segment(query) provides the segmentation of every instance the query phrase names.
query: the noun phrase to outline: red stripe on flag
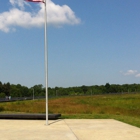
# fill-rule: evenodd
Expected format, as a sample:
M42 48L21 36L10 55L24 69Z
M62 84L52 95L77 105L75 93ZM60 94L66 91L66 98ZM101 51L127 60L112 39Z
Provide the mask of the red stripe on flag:
M44 0L26 0L24 1L33 2L43 2L44 4Z

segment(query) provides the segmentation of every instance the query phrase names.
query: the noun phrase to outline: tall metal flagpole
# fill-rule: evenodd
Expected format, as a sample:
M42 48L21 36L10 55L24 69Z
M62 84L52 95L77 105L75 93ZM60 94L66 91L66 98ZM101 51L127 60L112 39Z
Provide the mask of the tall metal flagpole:
M26 0L24 1L33 2L43 2L44 4L44 10L45 8L44 13L44 17L45 21L44 24L45 22L44 27L45 27L44 32L44 48L45 54L44 52L45 58L44 56L45 60L45 78L46 92L46 125L48 125L48 55L47 40L47 17L46 2L48 0Z
M46 4L46 0L44 0L44 4L45 8L43 9L45 9L44 14L45 21L44 28L45 26L44 34L44 38L45 36L44 41L44 47L45 55L44 53L45 57L45 77L46 91L46 125L48 125L48 54L47 39L47 15Z

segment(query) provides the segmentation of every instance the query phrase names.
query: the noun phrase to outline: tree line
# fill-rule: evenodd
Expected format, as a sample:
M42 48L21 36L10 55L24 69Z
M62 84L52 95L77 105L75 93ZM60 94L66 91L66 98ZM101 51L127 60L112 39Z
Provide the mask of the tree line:
M51 96L56 96L73 95L93 95L97 94L118 93L136 93L140 92L140 84L125 84L121 85L117 84L111 84L107 83L104 85L99 85L85 86L85 85L73 87L69 87L65 88L61 87L53 87L55 88L48 87L48 95ZM37 97L38 96L45 96L45 88L42 84L34 85L34 86L29 88L25 86L23 86L19 84L10 84L9 82L7 83L2 83L0 80L0 97L3 98L6 96L17 97L32 97L33 95Z

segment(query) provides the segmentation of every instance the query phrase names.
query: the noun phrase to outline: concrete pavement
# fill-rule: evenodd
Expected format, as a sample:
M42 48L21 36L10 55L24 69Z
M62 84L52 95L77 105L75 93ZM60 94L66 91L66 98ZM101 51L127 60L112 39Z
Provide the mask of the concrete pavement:
M49 125L47 126L45 125L45 121L43 120L2 120L1 118L0 123L0 139L3 140L139 140L140 138L140 128L135 127L115 120L109 119L67 119L53 120L49 121Z

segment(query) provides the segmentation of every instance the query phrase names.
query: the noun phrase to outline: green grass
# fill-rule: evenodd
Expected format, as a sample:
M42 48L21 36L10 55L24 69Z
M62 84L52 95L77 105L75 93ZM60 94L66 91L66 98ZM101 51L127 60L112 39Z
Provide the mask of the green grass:
M80 119L115 119L135 126L140 127L140 94L118 94L114 95L103 95L85 96L65 97L50 99L49 100L49 113L60 113L62 114L62 118L66 118L73 119L71 118ZM4 103L0 103L0 111L1 113L10 112L15 112L38 113L45 113L45 100L33 100L31 101L21 101Z

